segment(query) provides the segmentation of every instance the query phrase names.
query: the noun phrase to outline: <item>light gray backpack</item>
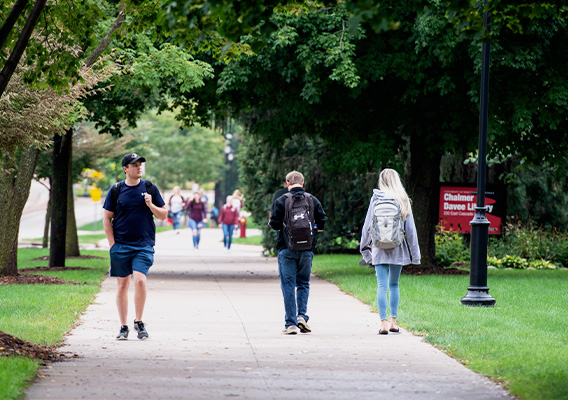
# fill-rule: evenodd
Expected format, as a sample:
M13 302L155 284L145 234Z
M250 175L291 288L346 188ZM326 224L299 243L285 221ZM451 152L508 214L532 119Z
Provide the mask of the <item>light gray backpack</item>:
M393 199L379 199L374 201L372 212L373 212L370 230L373 247L384 249L391 249L400 246L404 240L404 222L402 217L401 208L397 201Z

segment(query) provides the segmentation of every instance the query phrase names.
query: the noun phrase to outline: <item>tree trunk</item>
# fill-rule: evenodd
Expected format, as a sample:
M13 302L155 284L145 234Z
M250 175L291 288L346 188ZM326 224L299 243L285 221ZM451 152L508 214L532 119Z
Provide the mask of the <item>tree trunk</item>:
M23 209L28 199L33 175L36 165L39 153L38 148L31 147L22 152L18 168L14 169L12 165L6 165L4 154L0 159L0 198L0 225L3 229L0 229L0 276L15 276L18 274L17 269L17 257L19 226Z
M73 151L73 141L71 140L69 152L68 174L67 185L67 216L66 239L66 256L80 256L80 252L74 206L73 177L73 169L72 167L73 159L72 155Z
M18 0L14 5L8 16L0 29L0 48L4 48L5 42L13 28L17 20L21 14L28 3L29 0Z
M411 160L410 164L409 195L413 201L412 206L421 253L421 264L425 267L430 267L437 268L438 266L435 255L435 240L436 226L438 223L440 160L441 162L441 154L432 154L425 150L428 147L413 137L410 144Z
M44 232L42 243L42 248L48 248L49 238L50 219L51 215L51 190L50 188L50 193L47 208L45 219ZM51 188L51 184L50 182L50 186Z
M10 55L4 66L0 72L0 96L3 94L25 50L39 18L46 4L47 0L36 0L31 12Z
M51 224L50 245L49 267L65 267L65 245L67 221L67 190L69 158L70 148L72 140L72 129L69 129L66 134L61 136L56 134L54 138L52 173L51 202L52 202Z

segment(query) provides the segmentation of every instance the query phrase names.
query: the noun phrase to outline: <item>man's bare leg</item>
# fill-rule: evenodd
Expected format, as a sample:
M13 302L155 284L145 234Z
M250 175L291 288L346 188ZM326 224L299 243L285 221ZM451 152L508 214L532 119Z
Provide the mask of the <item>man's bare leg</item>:
M145 305L146 297L147 293L146 282L146 275L138 271L134 271L133 273L135 288L134 300L135 306L135 315L136 313L135 321L141 321Z
M127 325L128 303L128 290L130 282L131 277L129 276L123 278L119 277L117 279L117 289L116 302L120 321L121 325Z

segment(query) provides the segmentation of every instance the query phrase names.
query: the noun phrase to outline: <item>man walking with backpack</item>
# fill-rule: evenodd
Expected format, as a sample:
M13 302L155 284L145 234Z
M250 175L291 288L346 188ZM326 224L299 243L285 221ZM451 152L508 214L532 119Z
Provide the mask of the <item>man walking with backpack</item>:
M288 334L306 333L312 331L307 323L309 319L306 313L309 294L310 279L313 254L317 239L317 231L323 231L327 217L319 200L304 190L304 177L300 172L292 171L285 178L290 191L274 200L271 207L271 216L269 222L271 228L280 232L277 243L279 272L285 308L285 328L283 333Z
M142 321L142 316L146 298L146 276L153 263L155 239L155 225L153 220L154 216L161 220L166 220L168 211L157 187L150 182L142 180L142 162L147 161L133 152L123 156L122 165L126 179L112 186L105 200L104 207L103 226L109 243L111 264L110 275L117 277L117 293L116 300L121 326L117 339L124 340L128 339L129 329L127 324L128 304L128 290L132 274L135 285L134 297L135 309L134 329L138 332L138 339L143 340L149 337L148 333Z

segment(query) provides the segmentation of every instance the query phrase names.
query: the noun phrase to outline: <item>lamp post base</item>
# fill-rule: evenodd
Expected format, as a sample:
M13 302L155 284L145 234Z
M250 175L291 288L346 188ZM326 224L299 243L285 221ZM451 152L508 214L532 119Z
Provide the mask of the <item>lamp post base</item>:
M489 293L489 287L479 287L470 286L468 289L468 293L461 300L462 305L474 306L492 306L497 302Z

